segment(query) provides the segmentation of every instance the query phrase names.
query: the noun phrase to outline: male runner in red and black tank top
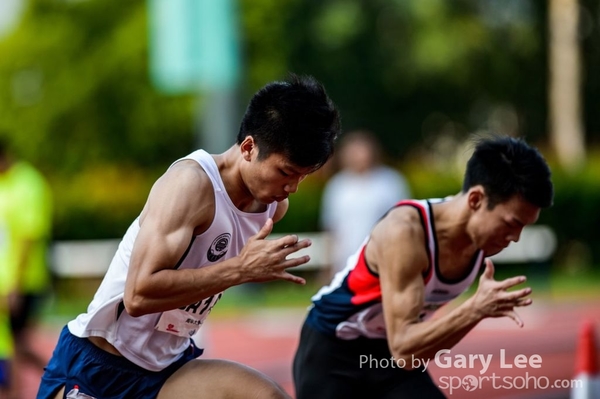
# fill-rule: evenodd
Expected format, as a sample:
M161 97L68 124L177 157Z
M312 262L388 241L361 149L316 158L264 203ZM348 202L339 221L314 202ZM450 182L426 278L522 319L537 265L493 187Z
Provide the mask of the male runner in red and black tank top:
M540 153L521 140L510 138L495 138L480 141L468 163L461 192L447 200L401 201L378 222L357 252L349 258L346 268L337 274L330 285L322 288L313 298L313 303L303 327L299 346L294 361L294 375L297 399L340 398L441 398L445 397L422 366L413 370L413 359L432 359L439 350L452 348L485 317L509 317L519 325L524 324L513 308L531 305L530 288L507 290L526 281L523 275L496 282L492 262L483 258L499 253L513 241L518 241L523 227L536 221L541 209L552 205L553 191L549 168ZM465 291L473 282L482 264L486 264L476 293L450 312L437 318L430 318L436 309Z

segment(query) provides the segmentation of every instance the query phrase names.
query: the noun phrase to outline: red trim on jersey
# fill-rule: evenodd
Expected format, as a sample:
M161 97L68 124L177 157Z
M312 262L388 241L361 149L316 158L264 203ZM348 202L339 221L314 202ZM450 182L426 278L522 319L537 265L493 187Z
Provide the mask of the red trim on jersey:
M365 253L366 245L364 245L360 253L356 266L351 271L348 276L348 287L353 294L351 298L352 304L359 305L376 300L381 300L381 291L379 277L369 270L365 258Z
M353 295L350 301L355 305L360 305L377 300L381 300L381 289L379 276L374 273L368 268L365 257L366 244L364 245L359 255L357 263L350 272L347 278L349 288ZM407 205L415 207L421 215L426 241L425 245L429 260L429 264L427 270L422 273L425 285L429 282L433 274L433 258L429 243L429 233L430 223L427 208L417 201L409 200L401 200L395 206L400 206Z

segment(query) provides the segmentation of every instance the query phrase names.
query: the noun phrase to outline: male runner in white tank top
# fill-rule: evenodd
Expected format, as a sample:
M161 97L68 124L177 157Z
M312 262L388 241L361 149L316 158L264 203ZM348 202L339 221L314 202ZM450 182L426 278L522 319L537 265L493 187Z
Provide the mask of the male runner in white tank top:
M311 77L302 78L292 75L288 82L274 82L261 89L252 99L242 121L236 144L222 154L211 155L199 150L175 162L155 184L141 213L127 231L103 281L88 309L65 327L40 385L38 399L63 398L156 398L287 398L287 394L267 377L248 367L228 361L196 359L201 353L191 339L226 288L248 282L262 282L280 279L303 285L304 280L287 272L288 268L307 263L309 256L287 257L311 244L292 235L273 240L266 239L275 223L283 217L288 207L288 197L305 177L319 168L330 158L340 127L338 112L320 84Z
M480 141L468 163L461 193L444 200L401 201L379 221L354 255L349 258L345 269L337 274L330 285L321 289L313 298L313 303L303 327L299 346L294 361L294 376L297 399L356 398L404 399L413 398L441 398L445 397L423 367L411 371L413 359L425 360L433 358L439 350L452 348L481 320L488 317L510 317L520 326L524 325L513 308L531 304L529 287L513 291L507 290L525 281L524 275L496 282L492 262L487 259L475 294L450 312L438 318L429 318L436 309L464 292L473 282L486 257L498 253L512 241L518 241L523 227L536 221L541 209L552 205L553 187L548 166L538 151L520 140L504 137ZM371 367L372 362L360 362L366 357L381 365L384 358L388 368Z

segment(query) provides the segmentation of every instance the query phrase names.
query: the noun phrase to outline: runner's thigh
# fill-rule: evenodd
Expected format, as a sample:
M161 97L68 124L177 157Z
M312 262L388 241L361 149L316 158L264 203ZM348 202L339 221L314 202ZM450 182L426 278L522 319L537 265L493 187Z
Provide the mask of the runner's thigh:
M55 397L55 399L63 399L64 395L64 385L58 392Z
M267 376L247 366L230 361L213 359L196 359L185 364L168 379L159 393L157 399L194 398L203 398L218 399L222 398L271 399L290 399L289 395Z

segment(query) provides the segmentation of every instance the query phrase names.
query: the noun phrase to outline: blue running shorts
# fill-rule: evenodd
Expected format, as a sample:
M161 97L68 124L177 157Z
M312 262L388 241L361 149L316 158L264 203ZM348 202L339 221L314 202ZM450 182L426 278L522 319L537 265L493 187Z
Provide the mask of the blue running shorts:
M201 355L203 350L196 347L194 343L190 338L190 347L186 350L181 358L163 370L157 372L149 371L138 366L123 357L114 355L97 347L86 338L80 338L72 335L66 325L62 331L52 357L44 373L37 395L37 399L53 399L61 387L65 386L65 395L72 391L73 397L106 399L155 398L165 382L172 374L189 361L194 359Z
M8 387L10 380L9 375L10 363L8 360L4 359L0 359L0 388L7 387Z

